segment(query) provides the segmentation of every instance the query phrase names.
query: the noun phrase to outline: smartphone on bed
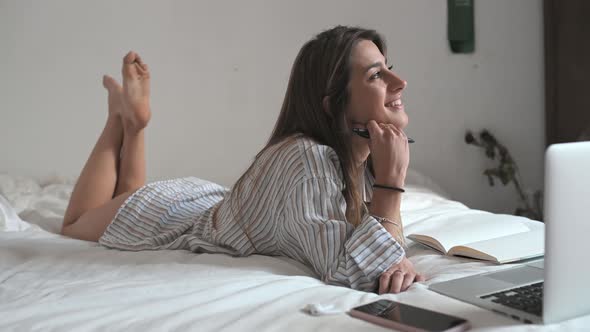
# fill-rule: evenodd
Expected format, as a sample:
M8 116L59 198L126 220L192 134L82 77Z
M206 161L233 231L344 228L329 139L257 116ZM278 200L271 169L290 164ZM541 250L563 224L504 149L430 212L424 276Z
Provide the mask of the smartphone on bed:
M350 316L389 328L410 332L425 331L467 331L470 327L469 322L465 319L412 306L388 300L379 300L374 302L351 309L348 313Z

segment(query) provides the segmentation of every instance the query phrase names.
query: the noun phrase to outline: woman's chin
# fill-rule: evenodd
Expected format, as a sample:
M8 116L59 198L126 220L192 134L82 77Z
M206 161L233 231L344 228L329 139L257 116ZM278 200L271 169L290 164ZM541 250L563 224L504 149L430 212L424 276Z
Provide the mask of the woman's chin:
M393 119L391 119L390 123L394 125L396 127L402 130L404 130L408 124L408 118L406 114L399 114Z
M407 126L408 125L408 121L406 118L406 120L400 127L400 129L404 130Z

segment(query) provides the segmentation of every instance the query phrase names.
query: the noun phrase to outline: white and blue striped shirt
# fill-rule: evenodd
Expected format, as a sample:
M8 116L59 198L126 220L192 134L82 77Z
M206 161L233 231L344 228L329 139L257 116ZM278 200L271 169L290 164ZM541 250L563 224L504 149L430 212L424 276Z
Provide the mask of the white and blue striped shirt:
M366 291L375 291L381 274L404 257L404 249L377 220L368 214L364 215L362 221L356 228L346 220L346 202L342 192L345 186L339 160L334 150L301 135L297 135L267 149L256 160L240 191L228 190L218 185L196 178L169 180L146 185L127 200L99 242L108 247L129 250L158 249L185 249L197 252L219 252L242 256L254 254L286 256L310 266L324 282ZM375 181L367 170L365 176L365 193L369 198L372 194L371 184ZM231 207L237 201L240 208Z

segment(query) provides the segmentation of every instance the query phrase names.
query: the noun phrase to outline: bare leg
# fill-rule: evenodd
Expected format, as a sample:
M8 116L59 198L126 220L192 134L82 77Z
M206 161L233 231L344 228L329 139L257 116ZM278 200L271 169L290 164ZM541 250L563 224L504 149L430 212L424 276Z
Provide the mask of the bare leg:
M144 130L135 131L125 130L121 157L119 171L119 177L114 195L117 196L125 192L137 190L145 184L146 180L145 152L144 135Z
M67 236L78 239L97 242L113 219L119 209L123 203L133 192L126 192L112 199L99 207L86 211L77 219L72 223L62 226L61 234Z
M123 88L119 86L114 79L107 76L103 79L103 84L109 92L109 119L74 188L64 219L62 234L84 240L97 241L110 223L124 200L145 183L145 167L143 130L150 119L149 100L149 70L136 53L130 52L124 57L123 72ZM120 151L123 145L125 151ZM119 165L117 160L121 157Z
M118 176L118 163L123 137L123 127L121 117L119 113L120 107L120 102L110 89L108 101L109 107L109 115L105 126L80 175L74 187L64 218L64 226L71 224L77 220L85 211L99 207L112 199ZM103 79L103 84L108 91L108 83L109 79L106 75Z
M115 192L115 196L127 192L136 190L145 184L146 180L146 172L144 130L150 119L151 115L149 107L149 72L147 66L137 54L130 52L124 59L122 72L123 80L123 92L122 99L123 103L122 116L124 134L120 165L119 170L119 180Z

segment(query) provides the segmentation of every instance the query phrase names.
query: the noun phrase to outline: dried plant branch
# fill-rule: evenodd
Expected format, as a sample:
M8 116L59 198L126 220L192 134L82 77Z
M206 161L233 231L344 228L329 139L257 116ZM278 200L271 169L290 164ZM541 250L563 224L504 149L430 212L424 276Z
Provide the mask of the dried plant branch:
M518 166L510 154L507 148L496 139L489 131L484 129L479 134L479 139L475 137L471 131L467 131L465 138L465 143L476 146L484 150L485 156L498 164L494 167L485 169L483 173L488 179L490 186L496 185L494 179L497 179L505 186L512 182L519 197L519 205L515 211L515 215L524 216L536 220L542 221L543 217L542 212L542 191L538 190L532 193L532 197L529 197L530 193L524 191Z

